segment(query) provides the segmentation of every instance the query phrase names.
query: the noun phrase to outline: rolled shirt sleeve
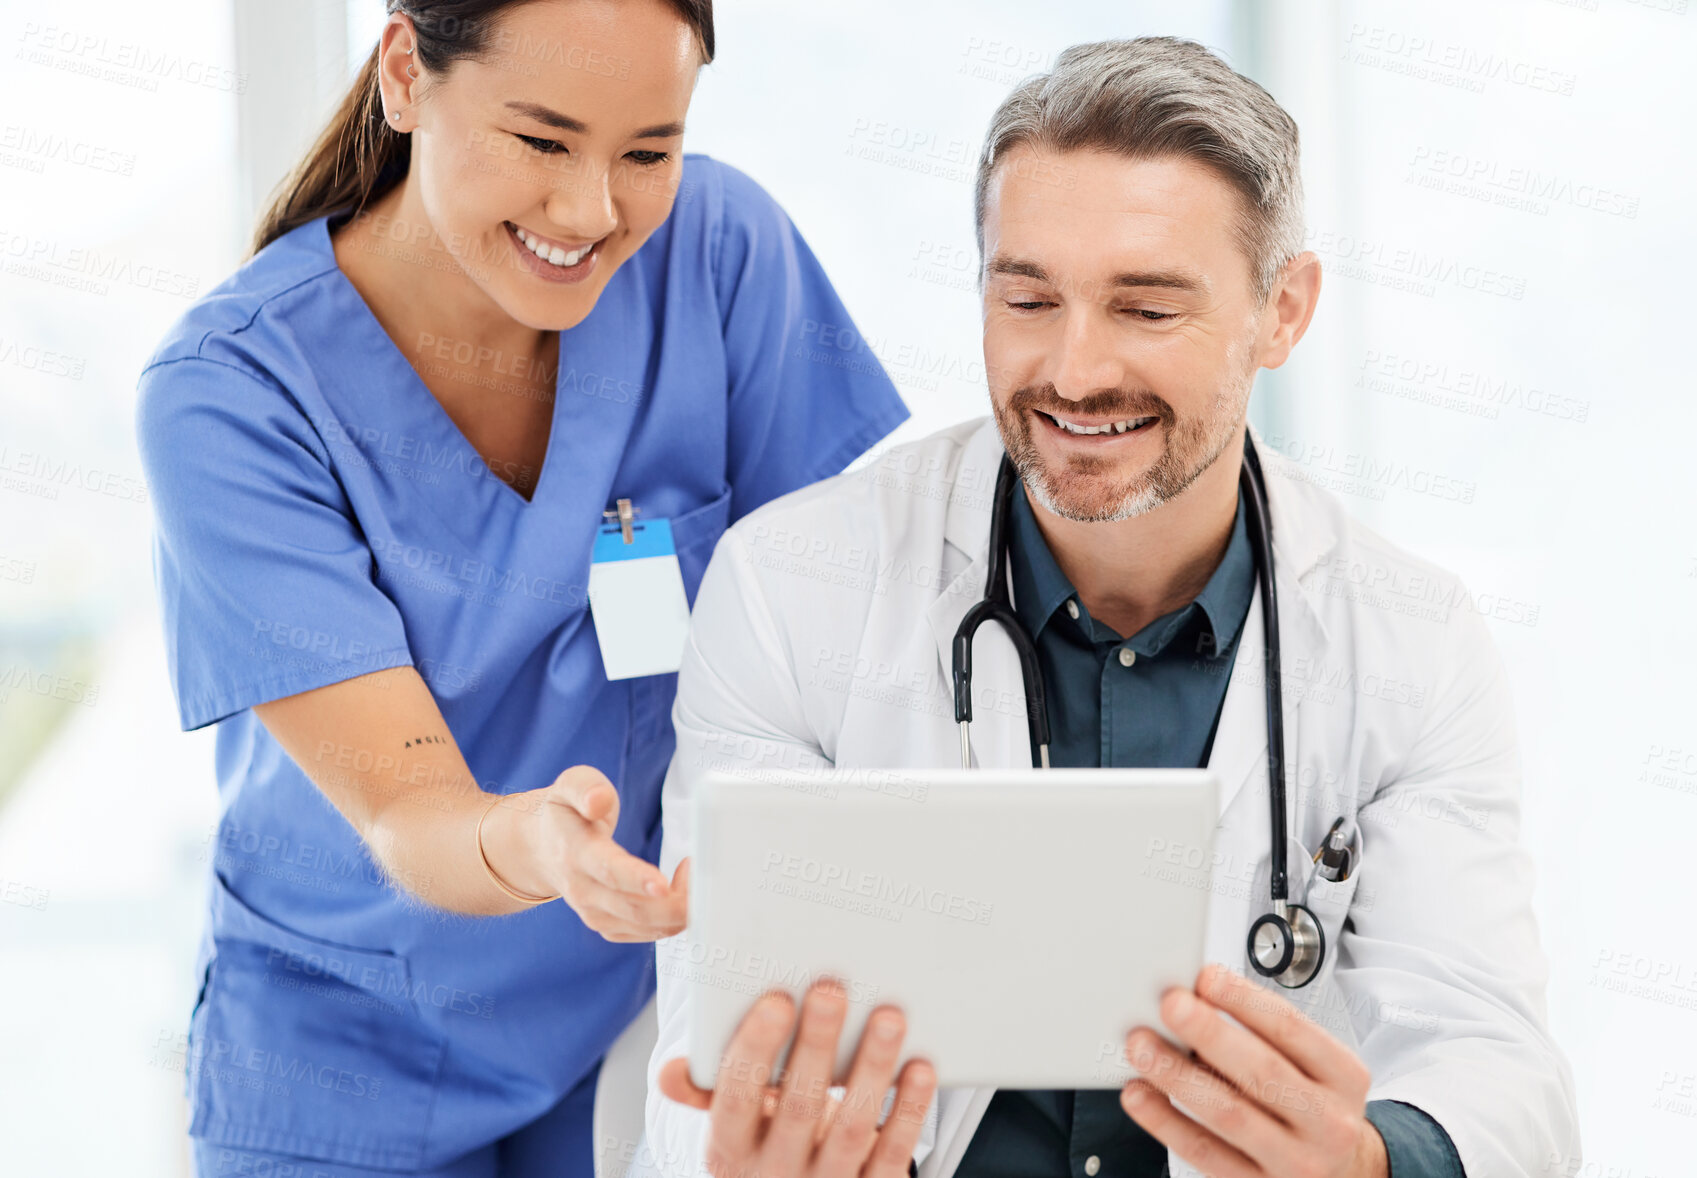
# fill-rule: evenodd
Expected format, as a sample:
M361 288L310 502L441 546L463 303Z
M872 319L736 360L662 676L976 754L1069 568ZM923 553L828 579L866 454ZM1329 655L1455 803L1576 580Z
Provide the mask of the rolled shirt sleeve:
M1454 1145L1446 1131L1426 1113L1412 1105L1394 1100L1368 1101L1365 1115L1378 1131L1385 1144L1389 1165L1390 1178L1465 1178L1465 1172Z

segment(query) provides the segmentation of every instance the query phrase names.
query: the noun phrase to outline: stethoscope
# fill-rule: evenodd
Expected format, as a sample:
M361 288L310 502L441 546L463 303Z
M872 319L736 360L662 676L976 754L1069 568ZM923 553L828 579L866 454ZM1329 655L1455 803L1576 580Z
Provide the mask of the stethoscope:
M1255 971L1288 989L1301 988L1319 972L1326 950L1323 928L1309 907L1288 899L1283 733L1278 612L1273 578L1269 511L1258 458L1246 434L1240 481L1244 494L1247 527L1255 557L1266 639L1265 672L1271 841L1271 911L1257 918L1248 934L1248 956ZM1004 453L992 505L987 593L963 618L953 640L954 711L960 729L962 768L970 768L972 640L983 622L995 621L1006 633L1018 654L1024 684L1033 767L1048 769L1050 734L1045 685L1034 645L1012 609L1007 568L1006 528L1014 490L1021 483L1011 460ZM1351 852L1344 843L1341 817L1334 822L1315 860L1323 878L1340 879L1349 874Z

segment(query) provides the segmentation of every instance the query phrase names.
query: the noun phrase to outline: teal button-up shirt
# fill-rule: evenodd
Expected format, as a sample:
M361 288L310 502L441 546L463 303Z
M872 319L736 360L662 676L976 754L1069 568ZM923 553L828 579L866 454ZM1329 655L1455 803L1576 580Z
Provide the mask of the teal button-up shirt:
M1052 555L1025 494L1016 493L1010 514L1009 551L1016 615L1034 641L1047 688L1052 737L1050 762L1057 767L1197 767L1206 765L1257 576L1240 493L1235 522L1223 558L1195 601L1154 621L1127 639L1091 616ZM994 1096L957 1171L957 1178L1032 1178L1039 1175L1075 1175L1079 1178L1160 1178L1167 1173L1165 1148L1123 1112L1117 1091L999 1090ZM1425 1113L1403 1102L1373 1101L1366 1111L1386 1142L1393 1178L1466 1178L1447 1133Z

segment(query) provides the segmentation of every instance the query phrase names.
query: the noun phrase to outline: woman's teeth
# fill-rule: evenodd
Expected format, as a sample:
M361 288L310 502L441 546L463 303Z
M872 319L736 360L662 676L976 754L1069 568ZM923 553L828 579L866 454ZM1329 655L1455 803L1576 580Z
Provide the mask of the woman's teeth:
M1140 417L1094 426L1079 426L1051 414L1044 414L1063 430L1076 435L1091 435L1127 432L1157 420L1153 417Z
M519 227L514 226L518 238L537 256L555 266L568 267L577 264L593 249L596 243L592 243L572 252L568 252L557 246L549 246Z

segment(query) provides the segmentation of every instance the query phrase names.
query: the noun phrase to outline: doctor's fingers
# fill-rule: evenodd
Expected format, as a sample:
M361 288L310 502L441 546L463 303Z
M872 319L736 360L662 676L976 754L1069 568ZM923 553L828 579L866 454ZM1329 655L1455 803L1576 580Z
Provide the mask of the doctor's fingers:
M1218 1008L1178 986L1166 991L1160 1003L1160 1015L1177 1039L1189 1045L1195 1055L1218 1075L1231 1077L1234 1084L1279 1119L1295 1126L1316 1108L1343 1104L1347 1101L1319 1081L1308 1076L1258 1034L1223 1017ZM1160 1040L1145 1028L1128 1035L1128 1058L1142 1050L1152 1052L1158 1060L1180 1059L1177 1054L1159 1055Z
M787 994L775 991L760 998L740 1023L719 1063L709 1114L710 1128L706 1160L709 1171L720 1178L746 1178L747 1164L758 1146L768 1086L774 1076L777 1056L794 1025L795 1005Z
M936 1076L930 1065L923 1060L911 1060L902 1070L894 1104L880 1131L871 1157L862 1172L863 1178L905 1178L922 1130L927 1112L936 1093Z
M1122 1104L1129 1115L1162 1145L1167 1147L1210 1178L1264 1178L1268 1173L1279 1174L1283 1171L1264 1169L1254 1161L1173 1107L1165 1094L1144 1081L1134 1080L1122 1093Z
M1371 1071L1354 1052L1316 1023L1291 1002L1218 963L1205 966L1197 978L1196 992L1259 1036L1302 1071L1346 1099L1359 1100L1359 1110L1371 1085Z
M892 1007L881 1007L873 1012L862 1035L842 1100L833 1102L828 1110L829 1126L818 1155L818 1172L827 1175L857 1175L877 1140L877 1120L885 1098L894 1080L906 1023L900 1011Z
M1295 1150L1303 1142L1294 1129L1275 1118L1260 1102L1214 1071L1180 1056L1173 1048L1162 1043L1153 1053L1153 1062L1140 1062L1141 1044L1130 1052L1133 1065L1143 1074L1122 1092L1122 1107L1154 1135L1155 1126L1143 1118L1149 1111L1159 1112L1163 1095L1184 1106L1188 1119L1213 1131L1220 1139L1264 1167L1269 1175L1295 1172L1285 1163L1296 1161ZM1127 1103L1127 1095L1141 1088L1147 1098L1137 1105ZM1145 1030L1133 1031L1132 1040L1155 1037ZM1214 1172L1194 1158L1188 1158L1209 1172Z
M778 1107L769 1125L762 1151L762 1170L775 1174L802 1173L811 1154L819 1125L827 1110L839 1039L847 1009L846 991L834 978L817 979L805 995L796 1036L786 1063Z

